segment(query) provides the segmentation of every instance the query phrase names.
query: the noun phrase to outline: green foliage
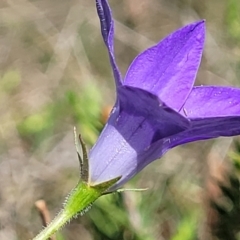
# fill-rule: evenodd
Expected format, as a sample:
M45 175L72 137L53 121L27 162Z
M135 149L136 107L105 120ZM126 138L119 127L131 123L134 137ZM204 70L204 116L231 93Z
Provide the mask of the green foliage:
M102 124L100 120L101 108L101 94L96 86L92 84L89 84L79 93L71 90L66 92L65 95L67 101L67 105L70 107L69 114L73 117L76 122L80 124L80 131L84 138L87 143L93 144L96 140L102 127Z
M218 216L218 220L216 228L213 231L217 238L217 239L222 240L228 239L231 240L237 240L236 234L240 231L240 223L239 219L240 211L240 186L239 179L235 177L233 173L229 177L229 183L219 183L220 188L222 192L223 196L220 202L212 202L213 209L214 208L217 212Z
M240 211L240 183L239 179L240 161L240 145L237 140L235 143L235 151L229 154L232 160L233 164L233 168L226 174L225 179L227 180L218 182L218 185L221 192L221 198L211 201L211 205L216 212L216 224L214 229L212 229L214 236L219 240L223 240L227 239L232 240L238 240L239 238L238 236L240 232L240 223L239 219Z
M21 78L19 72L16 70L8 70L10 71L6 71L2 77L0 79L0 87L1 91L2 91L6 93L10 93L16 89L20 83L21 82Z
M21 137L22 137L29 143L34 147L37 147L42 141L44 139L51 136L52 134L57 120L54 115L54 106L46 106L45 108L38 112L26 117L26 118L19 122L17 126L17 128Z
M116 240L120 239L127 240L146 240L146 238L139 233L134 231L134 229L131 224L129 220L129 214L124 203L124 200L121 194L115 194L111 195L105 196L99 199L96 203L92 209L88 214L92 222L91 224L93 235L95 240L99 240L103 239L110 240ZM104 215L104 219L102 218Z
M232 39L236 41L239 41L240 39L240 2L239 0L228 0L227 2L226 15L226 19L227 29Z
M235 142L235 150L237 151L233 151L229 153L229 157L230 156L236 171L239 175L240 171L240 142L236 141Z
M177 233L173 236L172 240L191 240L196 239L197 226L197 222L198 216L195 216L193 213L192 215L194 216L188 216L181 221L177 229Z
M63 129L63 122L70 121L71 126L79 125L81 135L84 137L85 141L89 144L93 144L96 140L102 127L102 124L100 120L101 103L100 98L100 94L97 88L97 86L88 84L82 91L77 92L74 90L67 90L64 96L59 97L54 103L48 104L38 111L28 116L24 119L20 121L17 127L20 134L30 145L37 148L44 139L49 138L59 129Z

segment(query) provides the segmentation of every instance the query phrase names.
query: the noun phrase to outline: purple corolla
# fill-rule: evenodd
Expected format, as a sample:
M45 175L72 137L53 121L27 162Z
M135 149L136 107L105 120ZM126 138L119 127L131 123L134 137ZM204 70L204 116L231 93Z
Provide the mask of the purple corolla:
M146 50L137 56L131 64L124 79L122 79L115 60L113 43L114 39L114 26L110 8L106 0L96 0L97 11L100 19L102 36L108 51L116 85L116 102L108 121L97 142L90 152L89 159L89 182L91 186L121 176L120 180L110 189L116 189L127 181L151 162L161 157L165 152L174 147L185 143L222 136L232 136L240 134L240 89L228 87L208 86L193 86L201 59L203 49L205 33L205 24L203 20L188 25L172 33L156 45Z

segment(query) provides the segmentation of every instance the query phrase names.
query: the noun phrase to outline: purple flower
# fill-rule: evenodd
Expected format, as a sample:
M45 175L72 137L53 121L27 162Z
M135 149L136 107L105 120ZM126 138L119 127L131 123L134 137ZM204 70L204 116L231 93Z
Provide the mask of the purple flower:
M221 136L232 136L240 134L240 89L227 87L207 86L193 86L202 55L205 33L205 22L201 21L190 24L178 30L171 34L156 45L146 50L136 57L130 66L124 79L122 79L115 60L113 43L114 35L114 26L110 8L106 0L96 0L97 11L100 19L102 36L108 51L116 85L117 99L108 121L97 142L90 152L89 160L90 184L94 185L121 176L120 180L111 189L115 189L130 179L147 165L160 157L170 149L179 145L199 140L214 138Z

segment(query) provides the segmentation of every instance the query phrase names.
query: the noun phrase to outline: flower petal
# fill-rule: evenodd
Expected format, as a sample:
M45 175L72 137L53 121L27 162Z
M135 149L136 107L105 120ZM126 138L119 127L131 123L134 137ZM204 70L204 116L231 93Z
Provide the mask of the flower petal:
M240 134L240 89L236 88L224 87L206 86L204 87L194 87L185 104L180 113L191 120L191 126L187 129L174 135L169 136L154 142L148 150L138 154L138 165L137 173L147 165L153 161L160 158L163 154L172 148L180 145L196 141L216 138L222 136L235 136Z
M132 87L123 86L118 89L118 103L112 113L108 122L95 145L90 153L90 181L95 184L106 181L117 176L122 176L120 182L122 183L128 180L130 175L135 174L138 167L138 153L148 149L152 143L166 136L176 134L184 130L189 127L189 121L178 113L172 110L159 100L156 96L141 89L137 89Z
M196 141L209 139L216 138L222 136L228 137L229 136L233 136L240 135L240 116L235 117L224 117L203 119L193 120L190 128L176 134L157 141L152 144L150 148L146 151L139 152L137 158L138 156L138 163L137 168L134 172L139 172L146 166L151 163L151 162L160 158L169 150L177 146ZM114 187L114 189L119 187L118 182Z
M193 86L194 82L201 59L204 41L205 31L205 25L203 20L186 26L183 28L178 30L167 37L155 46L148 49L136 57L129 68L124 81L124 85L138 87L155 94L170 107L178 111L183 105Z
M240 89L238 88L225 87L209 86L201 86L197 87L194 87L192 91L180 112L184 116L191 119L200 118L218 117L225 116L240 116Z
M122 81L120 72L116 63L114 53L114 22L112 18L111 10L107 1L105 0L96 0L96 7L97 11L100 21L102 36L106 46L108 50L110 61L116 84L116 86L118 86L122 85Z
M153 126L155 126L155 130L161 135L160 138L171 135L184 129L188 128L190 125L189 121L184 117L183 117L177 112L170 108L155 95L142 89L128 86L123 86L118 89L118 95L120 103L120 109L123 109L123 111L135 116L143 116L150 121Z
M240 116L236 116L238 117L223 117L193 120L191 128L187 129L187 130L175 135L165 139L164 141L169 143L168 144L168 149L172 148L179 145L196 141L210 139L214 138L221 137L235 136L240 134ZM159 142L155 144L163 144Z

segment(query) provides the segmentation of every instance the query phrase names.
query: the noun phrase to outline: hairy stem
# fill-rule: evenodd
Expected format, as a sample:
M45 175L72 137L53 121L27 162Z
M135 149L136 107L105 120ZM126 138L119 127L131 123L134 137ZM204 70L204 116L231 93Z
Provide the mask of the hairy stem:
M47 239L60 229L67 223L75 216L78 214L83 214L91 205L91 203L101 196L101 192L94 188L88 186L87 183L83 182L79 182L78 184L72 191L67 199L64 207L60 212L47 227L42 230L33 240L45 240Z

